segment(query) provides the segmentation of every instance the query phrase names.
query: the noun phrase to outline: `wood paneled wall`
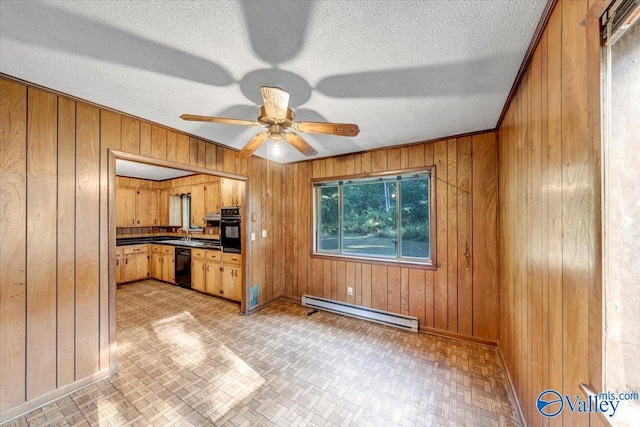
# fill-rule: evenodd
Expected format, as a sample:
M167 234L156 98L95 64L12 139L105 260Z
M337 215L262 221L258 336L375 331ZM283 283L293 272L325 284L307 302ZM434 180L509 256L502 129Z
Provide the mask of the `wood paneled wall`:
M493 341L497 340L497 251L496 194L497 188L496 133L489 132L472 136L438 141L293 164L286 167L284 192L286 199L285 224L285 295L292 298L307 294L418 317L421 328L439 330ZM312 249L312 178L318 178L398 170L435 165L436 217L431 221L436 228L436 259L438 266L436 271L404 266L392 266L346 260L332 260L309 256ZM472 257L468 265L464 254L467 249ZM347 295L346 287L354 287L353 295Z
M270 164L259 158L238 160L234 151L154 124L0 77L0 168L1 174L0 253L0 411L3 420L59 393L68 392L101 375L107 375L110 364L109 298L114 289L109 287L109 250L115 236L115 220L109 217L108 154L109 149L248 177L247 214L256 213L256 221L247 221L246 231L259 237L249 247L248 283L260 286L259 302L263 304L284 295L284 252L275 248L284 248L283 215L283 166ZM267 230L267 238L260 238L262 228Z
M601 384L597 365L602 359L597 346L589 349L589 340L597 340L601 331L597 313L588 313L601 303L599 269L600 258L599 171L599 123L590 119L599 108L590 101L590 86L599 87L598 74L588 71L599 67L596 35L595 58L588 55L587 31L598 31L597 20L586 20L587 0L558 2L498 133L499 185L498 235L499 285L499 345L526 419L530 425L587 425L590 417L565 410L555 418L545 419L536 411L536 398L545 389L553 389L563 394L580 395L579 383Z

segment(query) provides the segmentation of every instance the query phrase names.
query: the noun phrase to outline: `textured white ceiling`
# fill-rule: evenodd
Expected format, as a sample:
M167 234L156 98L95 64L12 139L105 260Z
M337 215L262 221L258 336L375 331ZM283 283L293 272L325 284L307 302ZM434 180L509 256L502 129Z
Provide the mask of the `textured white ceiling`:
M118 159L116 161L116 175L120 176L158 181L159 181L192 175L196 174L194 172L175 169L153 165Z
M280 86L289 92L297 120L357 123L362 131L356 138L303 134L322 157L494 128L547 0L459 1L173 1L0 1L0 72L7 74L203 137L239 150L259 129L220 124L184 122L179 114L215 115L255 120L262 85ZM285 143L278 161L285 163L305 158ZM255 154L267 158L267 143Z

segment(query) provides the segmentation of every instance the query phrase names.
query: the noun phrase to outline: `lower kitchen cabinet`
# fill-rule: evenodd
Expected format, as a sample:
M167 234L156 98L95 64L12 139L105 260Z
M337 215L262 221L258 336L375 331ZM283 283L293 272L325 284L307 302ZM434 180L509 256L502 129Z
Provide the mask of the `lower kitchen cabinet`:
M123 251L122 247L117 247L116 250L116 272L115 276L116 280L116 284L122 282L122 268L121 268L123 256Z
M149 276L155 279L171 283L175 283L175 265L174 248L173 246L159 245L150 245L150 249L151 253L149 261Z
M144 244L145 245L134 245L122 247L122 257L119 261L120 271L120 282L127 282L149 278L149 258L148 245ZM118 273L116 273L116 277L118 277Z
M206 291L206 276L205 272L206 266L206 262L203 255L203 258L196 257L196 251L192 251L192 255L191 278L192 288L199 291L204 292Z
M242 295L242 285L243 281L242 276L242 256L238 254L222 253L222 279L221 283L222 293L225 297L237 301L241 301Z

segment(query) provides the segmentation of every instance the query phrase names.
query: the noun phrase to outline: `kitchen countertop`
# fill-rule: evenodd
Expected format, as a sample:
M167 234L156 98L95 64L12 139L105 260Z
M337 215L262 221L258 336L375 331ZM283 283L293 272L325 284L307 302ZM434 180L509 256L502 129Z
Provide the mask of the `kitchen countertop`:
M209 239L193 239L189 241L180 239L176 237L166 236L159 236L157 237L122 238L116 239L116 246L126 246L140 244L161 244L173 246L180 246L194 248L199 248L217 250L222 250L219 240Z

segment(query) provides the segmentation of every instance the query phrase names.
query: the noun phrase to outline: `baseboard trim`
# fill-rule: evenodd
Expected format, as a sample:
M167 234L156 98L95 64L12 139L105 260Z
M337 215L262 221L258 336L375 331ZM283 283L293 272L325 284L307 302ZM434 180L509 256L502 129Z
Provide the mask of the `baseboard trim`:
M528 426L520 403L511 377L506 363L503 354L499 345L497 347L498 354L508 383L510 397L515 408L516 408L516 412L520 420L520 424L525 427Z
M266 302L253 307L246 312L246 315L250 315L255 313L278 301L282 299L284 297L276 297Z
M498 345L496 341L486 339L453 332L438 329L429 327L420 327L418 331L425 333L438 336L455 339L468 342L471 342L492 347L497 347Z
M87 386L110 376L110 369L106 368L89 376L46 393L32 400L25 402L4 410L0 412L0 424L4 424L33 410L45 405Z

